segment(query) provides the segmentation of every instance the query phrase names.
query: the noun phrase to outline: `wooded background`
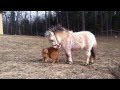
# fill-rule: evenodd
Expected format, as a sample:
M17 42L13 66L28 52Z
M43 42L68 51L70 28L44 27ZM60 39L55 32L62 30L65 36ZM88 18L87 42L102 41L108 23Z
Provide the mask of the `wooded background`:
M42 12L40 11L35 11L34 16L33 18L33 15L32 11L4 11L3 16L3 28L4 34L15 35L39 35L44 36L45 31L50 27L55 25L60 24L64 27L66 28L77 32L78 31L86 30L90 31L96 35L106 36L110 36L119 35L120 33L120 11L44 11L44 14L38 14Z

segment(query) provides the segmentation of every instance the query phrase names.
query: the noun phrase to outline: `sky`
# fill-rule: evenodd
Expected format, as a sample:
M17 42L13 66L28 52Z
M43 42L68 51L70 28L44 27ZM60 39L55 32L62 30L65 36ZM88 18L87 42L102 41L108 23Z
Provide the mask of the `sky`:
M38 11L38 15L39 17L44 19L45 17L45 11ZM27 16L25 17L30 18L30 11L22 11L22 15L24 18L25 14L26 12L27 14ZM31 16L33 21L36 15L36 11L31 11ZM10 16L10 11L6 11L8 16L9 14ZM52 15L53 13L55 15L54 11L52 11ZM49 12L47 11L46 11L47 13ZM17 15L17 14L16 13L16 15Z
M43 19L45 16L45 11L38 11L38 16L42 17ZM36 11L31 11L31 16L34 17L36 16ZM24 12L23 14L24 16L25 12L29 13L28 14L28 17L30 15L30 11L22 11ZM54 14L54 11L51 12ZM47 10L47 12L48 12L48 11Z

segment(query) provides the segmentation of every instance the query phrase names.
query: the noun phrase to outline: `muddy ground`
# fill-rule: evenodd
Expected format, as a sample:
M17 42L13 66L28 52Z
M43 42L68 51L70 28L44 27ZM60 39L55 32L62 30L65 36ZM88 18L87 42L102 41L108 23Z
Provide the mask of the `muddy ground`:
M72 52L73 57L73 61L74 63L72 65L66 64L66 58L65 54L61 48L60 52L59 62L55 64L51 64L51 60L50 60L46 63L42 61L41 50L46 47L49 47L50 45L47 39L43 37L37 36L28 36L10 35L0 35L0 78L3 79L116 79L120 78L120 38L108 37L97 37L98 44L97 53L97 58L93 65L85 66L85 63L86 61L84 52L79 50L75 51Z

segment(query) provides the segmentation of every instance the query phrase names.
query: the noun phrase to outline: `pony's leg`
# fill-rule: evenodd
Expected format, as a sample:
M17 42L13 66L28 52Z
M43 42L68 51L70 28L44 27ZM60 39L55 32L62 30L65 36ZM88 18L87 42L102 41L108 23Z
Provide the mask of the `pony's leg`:
M90 57L90 62L88 63L93 64L94 61L92 55Z
M73 64L71 51L68 50L66 53L67 59L67 63L69 64Z
M95 49L97 48L93 47L91 50L90 63L91 65L93 63L96 58L96 50Z
M90 63L91 54L90 50L87 50L86 53L87 58L86 65L89 65Z

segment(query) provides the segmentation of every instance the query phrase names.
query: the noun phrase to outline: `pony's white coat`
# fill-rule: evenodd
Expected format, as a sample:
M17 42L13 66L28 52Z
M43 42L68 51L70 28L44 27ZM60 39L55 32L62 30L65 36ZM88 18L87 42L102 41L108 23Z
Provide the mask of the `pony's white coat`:
M95 37L91 32L87 31L82 31L80 32L73 32L75 33L71 32L71 35L70 33L69 38L71 38L71 45L69 45L73 47L70 47L74 49L75 48L88 49L89 47L93 47L92 46L97 44L96 41Z
M86 64L90 64L90 62L93 63L93 60L91 60L91 52L92 48L93 48L97 46L97 42L95 37L91 32L87 31L74 32L72 31L62 31L54 32L54 33L51 31L50 30L48 35L47 35L53 47L55 48L60 45L62 46L66 53L67 59L69 64L73 63L71 51L73 49L80 49L85 50L87 58L86 63Z

